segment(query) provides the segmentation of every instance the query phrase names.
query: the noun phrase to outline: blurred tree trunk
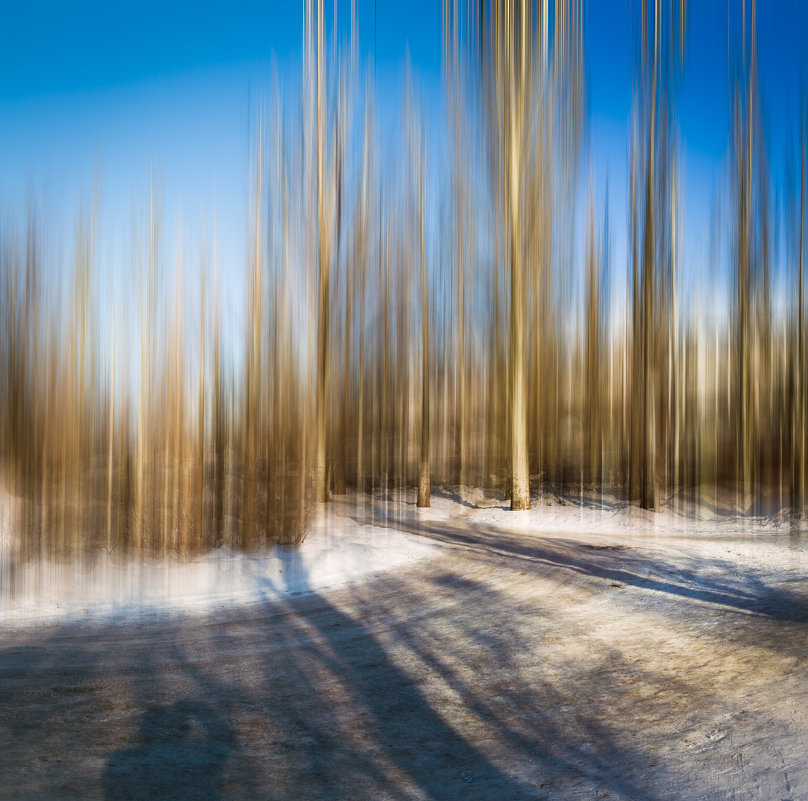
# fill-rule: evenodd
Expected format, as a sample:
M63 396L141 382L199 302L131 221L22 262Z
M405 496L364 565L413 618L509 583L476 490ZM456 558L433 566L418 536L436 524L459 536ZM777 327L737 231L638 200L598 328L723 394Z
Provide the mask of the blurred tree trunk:
M326 453L327 447L327 427L329 396L330 310L330 287L331 277L330 226L328 216L326 192L327 147L326 140L327 112L326 103L323 0L318 0L316 22L316 154L318 249L318 286L319 298L317 322L317 364L316 368L317 452L315 467L315 492L318 503L328 501Z
M633 142L631 188L631 226L633 283L632 326L631 432L629 494L645 509L658 509L661 493L669 483L670 415L670 384L673 341L674 253L672 213L675 168L672 142L671 99L673 88L673 68L675 51L683 56L684 4L679 2L679 25L674 25L672 1L667 14L663 13L664 0L653 0L653 11L649 18L649 0L643 0L641 17L640 134ZM643 153L638 152L640 136L643 141Z
M734 381L736 416L736 474L738 501L743 510L748 510L752 501L752 485L757 482L761 469L761 456L759 427L766 411L761 406L760 395L767 354L770 310L769 289L769 230L768 179L764 151L758 92L756 36L756 1L752 0L748 64L746 60L746 31L743 36L744 61L739 82L735 91L733 118L733 138L735 209L735 256L734 362L737 366Z
M430 507L430 446L430 370L429 351L430 347L429 326L429 302L427 286L425 247L424 172L424 164L419 135L418 142L418 204L419 226L422 333L422 383L421 406L421 427L417 507Z
M600 308L601 265L594 239L594 223L590 196L590 204L586 254L587 264L586 317L586 416L587 420L586 435L587 442L584 469L585 481L600 483L602 458L601 373L602 354Z

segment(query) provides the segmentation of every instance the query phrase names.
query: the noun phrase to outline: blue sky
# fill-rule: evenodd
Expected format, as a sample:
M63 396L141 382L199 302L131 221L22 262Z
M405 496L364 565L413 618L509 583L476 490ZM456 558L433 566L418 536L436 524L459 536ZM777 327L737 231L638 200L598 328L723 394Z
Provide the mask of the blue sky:
M5 101L33 95L46 95L127 84L201 68L213 70L228 66L267 63L272 53L281 61L296 60L300 50L303 9L302 2L177 2L151 0L129 3L83 0L70 4L53 0L30 0L8 6L0 41L0 97ZM414 63L440 77L440 3L421 0L405 4L357 0L355 6L360 38L366 51L375 51L378 66L397 65L408 44ZM324 3L331 20L335 6L339 30L347 32L351 8L350 2Z
M303 3L165 3L152 0L136 4L80 0L75 3L33 1L8 5L0 34L0 203L5 210L23 208L32 197L47 215L90 195L97 174L106 221L123 229L130 227L132 204L143 204L152 171L158 178L168 225L184 221L186 229L215 211L224 238L240 239L244 231L233 231L228 223L246 219L251 130L257 106L268 100L274 75L290 99L300 67ZM441 56L440 5L428 2L394 6L383 2L376 17L374 0L358 0L355 10L365 63L374 65L381 103L400 108L399 91L407 52L434 105L440 92ZM347 35L351 3L341 2L336 7L339 30ZM330 17L334 4L326 3Z
M287 93L292 91L300 63L302 2L144 2L30 0L7 4L0 32L0 210L20 213L31 198L53 224L54 236L69 237L78 199L88 199L97 174L104 228L110 233L106 249L124 249L134 211L143 210L151 173L158 177L166 228L190 233L203 228L215 213L219 249L241 269L245 245L249 179L250 126L257 102L267 97L273 70ZM713 197L725 171L729 142L729 89L738 54L741 13L739 0L690 0L685 66L677 86L677 122L681 133L684 268L691 276L705 269L713 230ZM636 52L634 37L640 3L627 0L584 0L590 156L588 169L601 196L609 182L613 271L619 281L625 272L627 150ZM356 0L356 12L362 55L374 72L381 113L399 110L404 62L408 51L434 127L441 124L441 25L439 0L399 3ZM800 0L759 3L758 19L760 76L771 163L775 177L783 172L785 136L795 129L808 48L808 9ZM340 0L336 7L339 31L347 32L351 3Z

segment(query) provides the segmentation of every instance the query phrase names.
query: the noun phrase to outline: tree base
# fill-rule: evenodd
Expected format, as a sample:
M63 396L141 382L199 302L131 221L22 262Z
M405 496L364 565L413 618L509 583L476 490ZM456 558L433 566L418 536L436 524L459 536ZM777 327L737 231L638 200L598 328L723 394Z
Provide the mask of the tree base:
M430 508L430 481L428 477L421 476L418 489L417 506L419 508Z
M342 464L338 464L334 469L333 486L333 494L337 496L344 496L346 493L346 485L344 468Z
M511 511L522 511L529 510L531 507L529 493L525 492L524 493L514 492L511 497Z

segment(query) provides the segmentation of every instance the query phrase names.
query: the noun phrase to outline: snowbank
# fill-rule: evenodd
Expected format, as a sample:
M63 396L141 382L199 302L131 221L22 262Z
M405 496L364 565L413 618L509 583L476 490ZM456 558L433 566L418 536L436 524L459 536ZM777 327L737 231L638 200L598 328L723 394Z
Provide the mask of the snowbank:
M693 516L694 506L671 504L658 514L638 509L605 494L545 494L534 501L530 511L511 513L505 500L474 488L452 487L433 493L431 508L416 509L414 491L395 491L371 498L353 493L322 507L303 544L297 549L275 547L260 553L244 554L221 548L197 559L185 561L125 560L117 554L99 553L92 564L46 561L30 564L14 563L10 497L0 498L0 626L100 617L212 611L228 604L242 604L316 591L356 581L378 572L395 570L437 553L445 546L429 535L441 532L442 525L465 526L492 533L506 531L597 542L642 545L651 550L665 538L665 548L709 558L728 556L793 572L793 548L804 549L803 538L784 514L761 517L716 512L715 503L701 504L709 513ZM742 539L754 538L754 550L738 546ZM791 548L781 548L784 533L791 535Z
M357 522L354 506L339 502L323 507L302 545L295 549L277 546L260 553L242 554L224 547L189 561L123 560L115 554L99 553L93 564L47 561L15 566L12 582L12 547L7 518L0 534L0 625L22 625L97 617L131 617L161 613L208 612L228 604L247 604L271 598L307 593L362 579L370 574L400 568L432 554L438 547L424 538L381 525Z

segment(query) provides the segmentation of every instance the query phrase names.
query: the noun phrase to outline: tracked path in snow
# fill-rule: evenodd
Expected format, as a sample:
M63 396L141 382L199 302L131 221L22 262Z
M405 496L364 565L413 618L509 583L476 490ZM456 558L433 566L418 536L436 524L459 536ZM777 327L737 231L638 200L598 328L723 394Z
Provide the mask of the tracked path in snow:
M95 622L0 632L0 798L231 799L796 799L808 797L808 631L807 550L786 536L722 538L656 536L556 535L507 531L459 510L419 521L411 515L392 516L386 524L440 543L436 557L353 585L212 612L114 624Z

